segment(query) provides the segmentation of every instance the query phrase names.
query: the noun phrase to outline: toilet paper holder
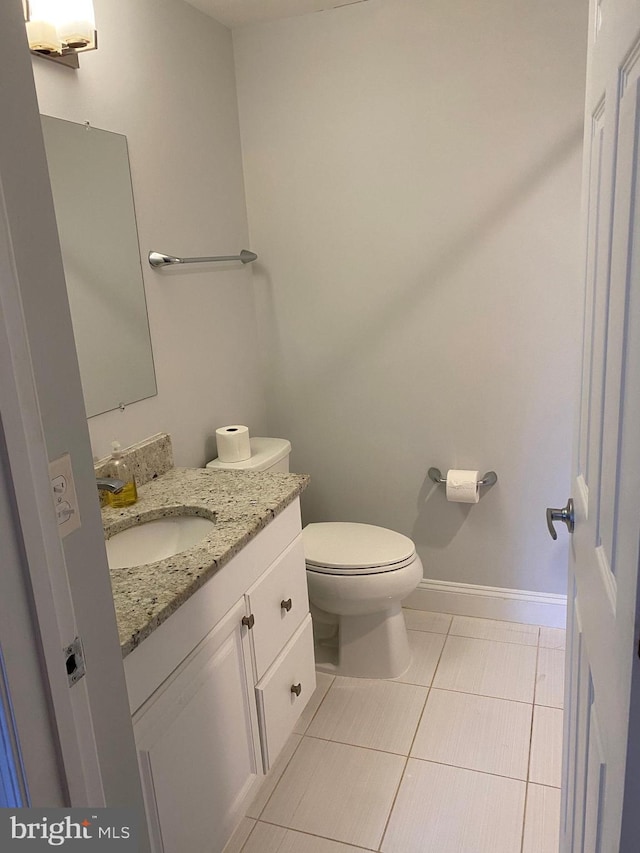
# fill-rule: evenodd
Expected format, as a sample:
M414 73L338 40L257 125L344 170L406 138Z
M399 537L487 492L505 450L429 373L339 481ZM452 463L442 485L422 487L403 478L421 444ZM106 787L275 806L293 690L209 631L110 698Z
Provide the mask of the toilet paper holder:
M432 466L428 471L429 478L436 484L446 484L447 478L442 476L441 470ZM478 486L490 486L495 484L498 479L497 475L494 471L490 471L484 474L483 478L478 481Z

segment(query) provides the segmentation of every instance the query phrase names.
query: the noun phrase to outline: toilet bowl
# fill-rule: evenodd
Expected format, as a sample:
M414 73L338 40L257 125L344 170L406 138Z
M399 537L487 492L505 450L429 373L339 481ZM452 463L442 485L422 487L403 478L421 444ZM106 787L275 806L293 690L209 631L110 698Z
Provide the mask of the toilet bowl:
M342 522L311 523L302 531L311 611L314 624L317 669L350 677L389 678L400 676L411 664L411 653L401 607L401 601L416 588L423 575L422 564L412 541L398 532L372 525Z
M317 668L328 673L365 678L392 678L401 675L411 664L411 653L400 602L415 589L423 576L422 565L413 542L402 534L378 526L345 522L310 523L302 530L311 613L313 621ZM244 471L288 472L291 444L285 439L259 437L250 439L251 458L236 463L213 460L207 464L207 468Z

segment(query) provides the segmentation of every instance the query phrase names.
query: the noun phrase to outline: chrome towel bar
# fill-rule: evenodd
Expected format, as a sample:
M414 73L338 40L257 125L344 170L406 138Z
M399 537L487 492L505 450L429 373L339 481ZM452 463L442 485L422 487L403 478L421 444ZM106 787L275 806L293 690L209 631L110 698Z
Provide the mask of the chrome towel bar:
M447 481L446 476L444 478L439 468L431 467L428 471L429 478L436 484L446 484ZM493 471L485 473L482 479L478 481L478 486L489 486L494 485L497 481L497 474Z
M148 255L149 264L154 268L160 268L168 266L180 264L201 263L232 261L239 261L244 264L256 261L258 256L254 253L243 248L238 255L228 256L199 257L185 258L181 258L152 251Z

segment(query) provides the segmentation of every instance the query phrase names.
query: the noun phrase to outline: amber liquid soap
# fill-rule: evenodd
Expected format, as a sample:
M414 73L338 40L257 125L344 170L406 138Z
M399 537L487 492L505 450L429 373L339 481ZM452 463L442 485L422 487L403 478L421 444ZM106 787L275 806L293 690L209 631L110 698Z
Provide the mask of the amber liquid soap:
M108 495L109 505L115 508L122 508L134 504L137 500L137 488L135 478L132 478L129 482L128 481L120 492L116 494L113 493Z

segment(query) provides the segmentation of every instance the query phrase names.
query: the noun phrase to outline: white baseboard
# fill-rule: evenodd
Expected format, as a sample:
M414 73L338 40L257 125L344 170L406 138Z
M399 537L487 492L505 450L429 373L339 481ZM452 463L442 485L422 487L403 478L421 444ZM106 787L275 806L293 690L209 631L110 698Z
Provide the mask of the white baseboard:
M564 595L483 586L434 580L423 579L416 590L403 601L403 606L413 609L492 619L561 628L565 627L566 619L567 599Z

